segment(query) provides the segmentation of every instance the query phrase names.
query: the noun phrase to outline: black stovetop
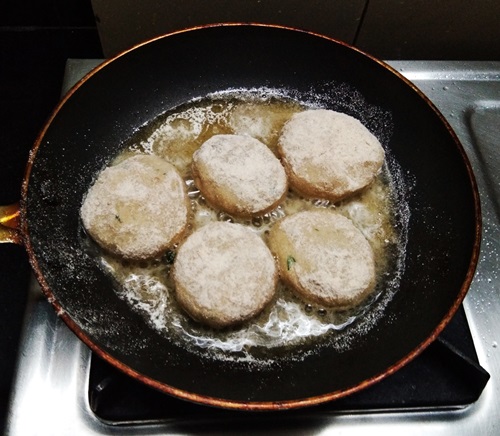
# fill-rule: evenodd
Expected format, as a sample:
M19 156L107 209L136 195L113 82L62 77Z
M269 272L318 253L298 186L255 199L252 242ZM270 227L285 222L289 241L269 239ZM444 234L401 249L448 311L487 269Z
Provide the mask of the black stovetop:
M371 387L347 397L310 408L307 412L366 411L418 410L427 409L458 408L471 404L478 399L490 376L479 364L465 314L462 306L450 323L435 342L413 361L391 376ZM89 384L89 403L94 413L103 420L115 423L171 420L181 418L202 419L247 413L217 409L180 400L155 390L125 375L95 355L92 355ZM291 411L281 413L295 413Z

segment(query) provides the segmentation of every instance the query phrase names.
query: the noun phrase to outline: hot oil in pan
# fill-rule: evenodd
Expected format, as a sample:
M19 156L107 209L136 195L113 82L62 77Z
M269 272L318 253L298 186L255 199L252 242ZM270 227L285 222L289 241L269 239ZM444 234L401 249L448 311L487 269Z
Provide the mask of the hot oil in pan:
M102 262L118 282L117 293L135 309L142 313L149 325L176 342L198 353L218 359L240 359L265 361L285 354L289 358L302 358L306 349L313 350L312 345L327 344L341 349L348 346L353 337L370 328L383 312L383 308L396 290L403 265L407 216L401 197L402 182L395 165L384 165L382 172L373 184L359 195L337 204L321 200L307 200L290 193L282 205L261 217L245 220L237 219L210 207L195 186L190 171L191 155L202 143L213 135L230 133L247 134L259 139L275 151L282 126L292 114L314 104L305 105L276 92L262 90L258 92L237 92L214 96L191 103L165 115L139 131L113 163L117 163L135 153L153 153L165 158L175 165L186 181L192 208L190 230L194 231L208 222L217 220L243 223L266 240L269 230L276 221L285 216L303 210L318 208L332 208L350 218L364 234L374 248L378 278L376 290L361 306L348 311L336 311L305 303L297 298L284 285L279 284L276 298L264 313L241 327L223 331L215 331L195 323L181 311L176 303L170 273L176 250L168 251L162 258L146 262L129 262L102 253Z

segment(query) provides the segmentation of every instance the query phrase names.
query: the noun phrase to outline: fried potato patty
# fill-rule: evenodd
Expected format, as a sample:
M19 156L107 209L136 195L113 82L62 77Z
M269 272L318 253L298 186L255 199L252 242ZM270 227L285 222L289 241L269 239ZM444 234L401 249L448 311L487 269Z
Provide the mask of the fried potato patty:
M177 242L185 231L188 223L189 204L184 181L173 166L165 160L151 155L136 155L125 160L117 165L108 167L102 171L86 195L81 210L81 216L84 227L93 239L101 246L108 251L128 259L145 259L155 257Z
M335 202L347 197L359 191L371 183L379 172L384 161L384 150L375 136L358 120L345 114L324 109L302 111L293 115L285 125L279 138L278 151L289 178L290 186L299 193L311 198L323 198Z
M281 277L301 298L327 307L346 308L359 304L375 287L375 271L373 250L367 240L349 219L331 210L319 209L320 210L305 211L290 215L279 221L270 231L269 240L270 249L277 258Z
M195 183L209 203L233 215L243 217L261 215L275 208L285 198L288 188L288 183L285 171L280 162L268 147L256 139L248 136L227 134L229 135L216 135L206 141L193 155L192 169Z
M243 225L224 222L214 222L206 225L189 236L181 245L175 259L173 271L176 296L179 303L192 318L211 327L220 328L237 325L255 316L263 310L274 296L278 274L273 256L261 238Z

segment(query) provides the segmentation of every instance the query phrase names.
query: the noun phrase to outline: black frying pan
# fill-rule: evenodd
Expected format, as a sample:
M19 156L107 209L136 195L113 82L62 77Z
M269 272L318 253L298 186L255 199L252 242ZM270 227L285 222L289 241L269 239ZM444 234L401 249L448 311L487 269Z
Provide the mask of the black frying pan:
M64 321L94 352L137 379L173 395L198 402L231 408L261 410L299 407L345 396L388 376L415 357L441 332L461 303L471 282L478 257L480 234L480 210L475 181L465 154L450 126L424 95L387 65L343 43L310 33L271 26L249 25L225 25L200 28L161 37L141 45L103 64L75 86L59 105L36 141L28 166L21 202L21 230L33 267L44 292ZM131 135L153 118L196 97L231 88L264 87L288 89L301 96L315 94L323 105L358 117L379 137L390 154L399 165L407 187L404 196L411 210L404 272L397 292L384 308L384 313L368 331L354 336L346 349L325 346L290 351L303 357L288 359L285 352L273 357L268 365L206 358L166 339L152 329L115 294L113 280L100 269L94 256L85 248L78 215L83 197L98 172L113 158Z

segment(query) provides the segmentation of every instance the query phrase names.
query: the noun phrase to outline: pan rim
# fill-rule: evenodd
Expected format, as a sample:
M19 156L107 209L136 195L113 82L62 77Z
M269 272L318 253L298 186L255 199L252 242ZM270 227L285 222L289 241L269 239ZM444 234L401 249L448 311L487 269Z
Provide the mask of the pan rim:
M32 268L43 292L59 316L78 337L97 355L129 375L154 388L179 398L203 404L230 409L253 411L266 411L292 409L314 405L341 398L350 395L376 383L392 374L422 353L437 337L441 333L458 309L466 295L473 278L479 259L482 221L480 199L476 180L470 162L464 149L457 136L443 115L431 101L416 86L388 64L344 42L317 33L285 26L255 23L217 23L201 26L197 26L161 35L135 45L128 49L105 61L80 80L63 98L56 107L40 132L30 152L21 191L20 214L20 229ZM77 90L102 69L116 60L139 48L155 41L188 32L217 27L231 27L234 26L265 27L303 33L325 39L353 50L370 59L395 75L414 91L432 110L447 130L459 152L470 182L474 206L475 228L473 248L466 275L456 299L446 315L427 338L410 353L381 373L360 382L351 388L311 397L284 401L237 401L211 397L182 390L158 381L131 368L109 354L94 342L73 320L60 304L50 288L39 265L30 236L27 214L27 201L31 171L39 148L48 129L67 101Z

